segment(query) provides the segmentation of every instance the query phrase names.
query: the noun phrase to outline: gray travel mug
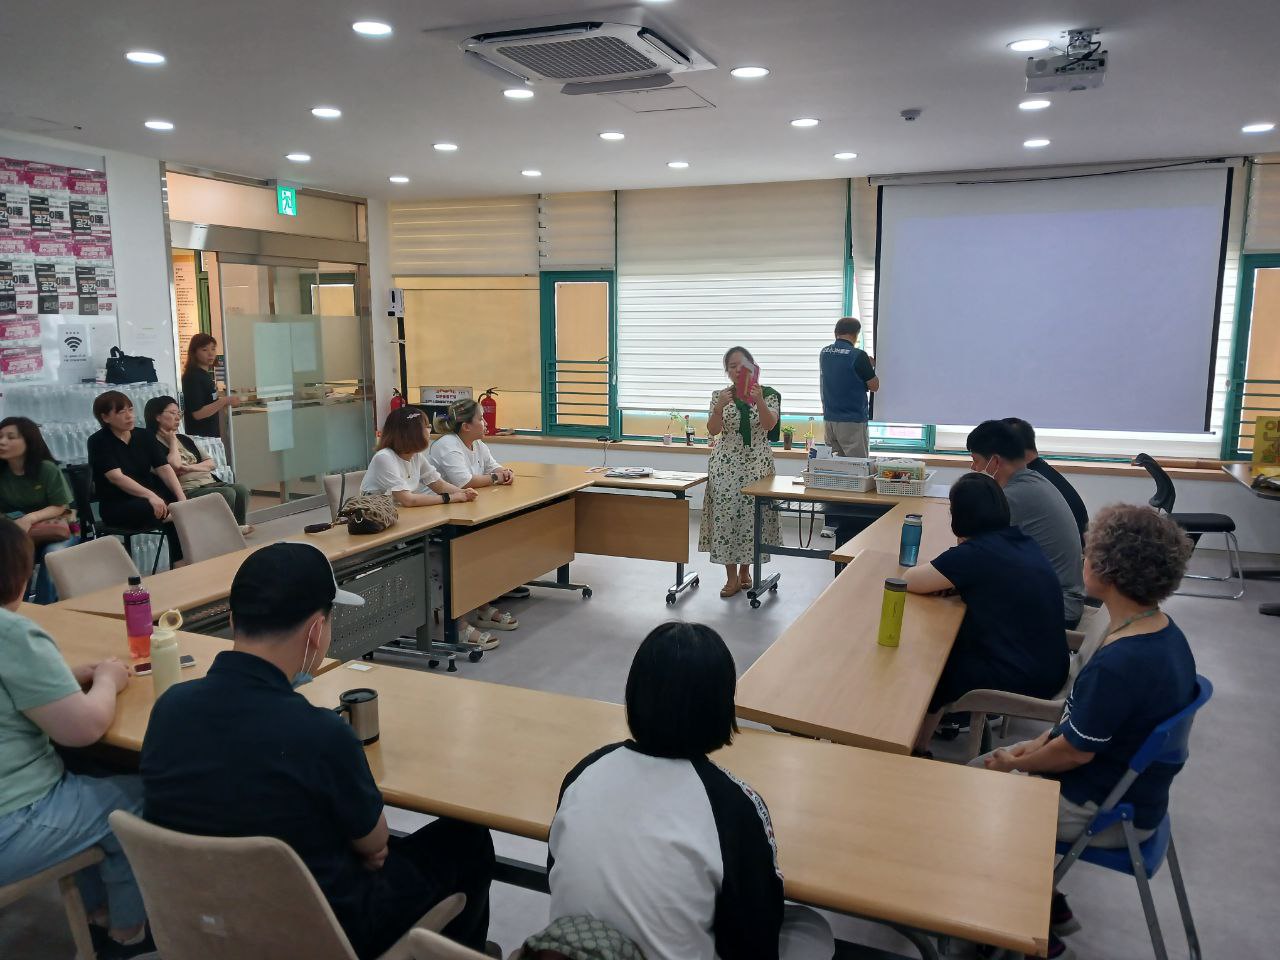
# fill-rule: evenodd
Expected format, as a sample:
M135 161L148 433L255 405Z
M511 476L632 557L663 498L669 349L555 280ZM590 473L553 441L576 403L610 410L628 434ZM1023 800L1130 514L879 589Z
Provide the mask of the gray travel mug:
M366 746L379 740L378 695L376 690L369 688L356 688L343 692L339 697L340 705L333 710L340 715L345 715L357 737Z

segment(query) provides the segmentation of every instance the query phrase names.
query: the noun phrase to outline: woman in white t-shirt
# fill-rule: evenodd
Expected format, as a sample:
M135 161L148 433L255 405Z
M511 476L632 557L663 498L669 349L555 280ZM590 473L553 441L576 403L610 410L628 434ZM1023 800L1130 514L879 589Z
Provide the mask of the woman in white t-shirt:
M434 426L435 432L442 435L431 446L428 458L446 480L468 490L499 485L510 485L515 479L514 472L498 463L481 437L485 435L485 426L480 406L474 400L466 399L450 405L446 414L435 419ZM481 626L502 629L514 629L515 619L490 605L481 610L478 622ZM526 586L518 586L503 596L521 600L531 593Z
M416 407L406 406L391 411L385 420L378 449L372 458L361 485L361 493L390 495L399 507L419 507L476 500L477 492L446 481L431 463L427 453L430 434L428 418ZM488 650L498 645L497 638L464 622L459 622L459 636L461 642ZM501 629L511 629L490 618L492 625ZM489 608L482 608L477 614L483 618Z

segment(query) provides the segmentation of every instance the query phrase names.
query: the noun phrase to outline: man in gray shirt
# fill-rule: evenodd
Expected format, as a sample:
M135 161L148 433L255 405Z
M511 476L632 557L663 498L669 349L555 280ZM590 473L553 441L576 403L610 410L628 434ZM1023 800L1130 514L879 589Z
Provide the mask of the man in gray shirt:
M1081 618L1084 593L1081 539L1071 508L1052 483L1039 474L1026 468L1025 453L1021 439L1009 425L1001 421L989 420L976 427L968 436L966 446L971 455L973 470L991 475L1003 489L1010 508L1011 524L1019 527L1040 546L1056 573L1063 590L1066 628L1074 628Z

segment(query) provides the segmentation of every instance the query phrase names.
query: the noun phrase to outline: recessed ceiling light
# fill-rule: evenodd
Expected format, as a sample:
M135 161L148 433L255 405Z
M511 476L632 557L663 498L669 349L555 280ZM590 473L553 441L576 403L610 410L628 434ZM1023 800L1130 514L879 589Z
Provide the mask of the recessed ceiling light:
M434 149L441 152L453 152L459 149L457 144L449 142L439 142L432 145Z
M342 111L336 107L326 106L318 106L311 109L311 112L315 117L323 119L336 119L342 117Z
M1045 147L1049 145L1051 141L1049 139L1039 138L1025 140L1023 144L1024 148L1036 149Z
M388 178L389 182L397 184L404 184L410 182L410 178L402 175L393 175Z
M1019 109L1026 111L1036 111L1051 107L1051 101L1044 99L1030 99L1019 102Z
M543 173L537 169L525 169L521 171L523 176L530 177L540 177Z
M392 31L392 27L385 22L369 20L353 22L352 29L357 33L363 36L370 37L385 37L391 35Z
M165 56L155 51L137 50L126 52L126 59L136 64L152 66L161 65L166 62Z
M148 129L160 132L167 132L174 130L174 125L171 121L156 119L145 120L144 126Z
M838 152L833 155L833 158L839 160L849 160L856 159L858 155L853 152Z
M797 118L789 122L793 127L806 128L813 127L819 124L819 120L815 118Z
M284 159L297 163L306 163L311 161L311 155L303 152L293 152L286 155Z
M619 131L604 131L599 134L599 136L602 140L611 141L620 141L625 139L625 134Z
M1018 52L1036 52L1044 50L1048 48L1052 45L1052 41L1044 38L1029 38L1014 41L1007 44L1008 49Z
M672 169L685 169L690 166L689 162L681 160L667 162L667 166Z
M515 100L525 100L533 98L535 95L534 91L526 87L507 88L503 92L504 97Z
M1241 128L1243 133L1252 134L1269 132L1275 129L1275 123L1271 122L1260 122L1246 125Z
M730 72L733 77L744 79L748 79L761 78L767 76L770 72L767 68L759 66L741 66L732 69Z

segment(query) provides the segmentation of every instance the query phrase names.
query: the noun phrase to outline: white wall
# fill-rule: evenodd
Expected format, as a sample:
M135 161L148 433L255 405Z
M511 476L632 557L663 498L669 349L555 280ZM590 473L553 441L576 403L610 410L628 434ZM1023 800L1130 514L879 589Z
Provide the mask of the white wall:
M160 381L175 384L177 374L173 315L169 281L168 252L164 234L160 162L151 158L8 131L0 130L0 156L65 165L98 166L105 162L118 300L120 346L125 352L153 357Z
M1280 555L1280 503L1260 499L1233 481L1190 481L1178 479L1176 483L1177 495L1176 512L1223 512L1235 519L1241 550ZM1155 490L1152 482L1145 476L1108 477L1095 474L1071 473L1068 478L1084 500L1091 514L1104 506L1117 502L1145 503ZM599 466L602 461L600 450L546 445L504 443L497 439L489 444L496 458L504 462L524 461ZM641 465L666 470L700 472L707 470L707 455L611 449L608 456L609 466ZM779 475L797 475L803 467L803 461L795 458L778 458L775 465ZM959 467L938 468L936 482L950 484L964 472ZM1222 548L1221 537L1211 536L1203 541L1206 548ZM695 509L701 508L703 486L693 490L692 502Z

